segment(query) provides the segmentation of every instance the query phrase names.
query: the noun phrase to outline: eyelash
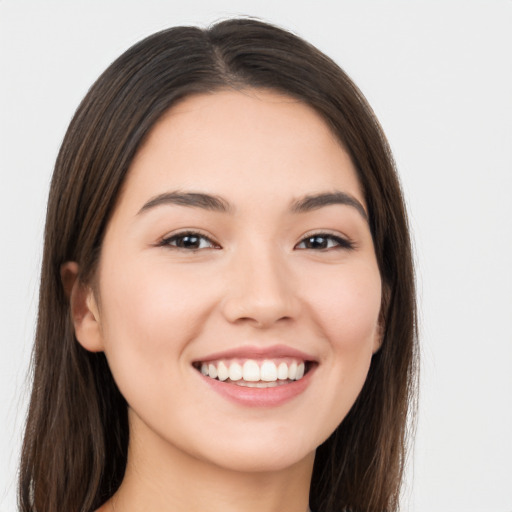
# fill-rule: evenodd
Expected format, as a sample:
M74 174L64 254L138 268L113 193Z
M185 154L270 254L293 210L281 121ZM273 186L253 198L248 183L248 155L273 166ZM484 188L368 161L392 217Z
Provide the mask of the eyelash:
M198 232L192 231L185 231L163 239L158 245L191 252L195 252L204 249L218 249L221 247L207 236ZM294 247L297 248L304 243L314 243L318 244L320 242L311 242L315 239L323 239L327 242L327 247L303 247L298 250L313 250L326 251L334 249L338 249L351 250L355 248L355 244L351 241L345 238L333 234L322 232L309 234L305 237ZM181 241L183 244L185 238L191 238L199 240L199 247L185 246L181 246L174 242ZM210 245L207 247L201 247L202 241L206 241ZM328 247L333 241L335 245Z
M185 231L173 235L164 239L157 245L164 246L186 251L193 252L208 248L209 249L217 249L221 247L214 242L211 238L201 233L194 231ZM181 246L171 243L188 238L193 238L198 239L201 246L202 241L207 241L210 247L191 247Z
M334 249L338 249L351 250L355 248L355 244L350 240L341 236L323 232L307 234L295 247L297 248L300 245L306 242L310 242L315 239L323 239L327 241L327 245L330 242L334 242L336 245L329 247L321 247L317 249L309 248L311 250L315 250L326 251ZM300 250L309 249L305 247Z

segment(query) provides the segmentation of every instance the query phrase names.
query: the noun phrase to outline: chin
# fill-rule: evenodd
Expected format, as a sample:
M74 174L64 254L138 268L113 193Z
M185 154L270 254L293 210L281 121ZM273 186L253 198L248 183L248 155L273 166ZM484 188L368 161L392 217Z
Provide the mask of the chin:
M279 472L290 468L308 459L314 460L315 449L308 451L302 451L298 452L287 446L274 447L268 446L262 448L258 445L255 449L250 449L246 446L242 449L238 450L231 447L220 456L214 457L212 461L218 466L222 467L227 470L242 473L270 473Z
M236 472L272 472L281 471L298 464L307 459L313 460L316 449L328 436L328 432L323 433L321 437L308 435L307 429L295 424L288 428L271 430L262 428L258 430L250 429L241 434L230 432L225 432L221 439L217 438L214 446L196 446L198 458L209 461L217 466Z

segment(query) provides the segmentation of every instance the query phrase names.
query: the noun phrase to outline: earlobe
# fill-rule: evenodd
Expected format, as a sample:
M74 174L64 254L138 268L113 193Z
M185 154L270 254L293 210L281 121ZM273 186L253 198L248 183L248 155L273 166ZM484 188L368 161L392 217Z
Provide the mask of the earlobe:
M387 321L388 313L390 302L390 298L391 292L389 287L387 284L383 284L382 289L381 306L378 319L378 323L376 327L373 349L373 354L377 353L381 348L385 338Z
M377 353L380 349L381 348L384 336L384 332L385 330L383 324L381 320L379 320L379 324L377 326L374 338L374 342L372 352L373 354Z
M63 287L70 304L70 313L74 328L76 337L79 343L87 350L93 352L103 351L103 341L98 306L91 287L82 283L78 277L79 271L79 265L75 262L67 262L62 265L60 270Z

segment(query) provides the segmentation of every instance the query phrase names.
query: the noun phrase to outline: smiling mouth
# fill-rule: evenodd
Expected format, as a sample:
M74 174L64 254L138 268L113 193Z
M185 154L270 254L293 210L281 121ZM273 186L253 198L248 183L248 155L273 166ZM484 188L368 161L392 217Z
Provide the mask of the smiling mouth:
M293 358L281 358L269 360L247 359L243 360L237 359L197 362L192 365L204 376L219 381L239 386L257 388L270 388L285 385L302 379L310 370L313 364L312 362Z

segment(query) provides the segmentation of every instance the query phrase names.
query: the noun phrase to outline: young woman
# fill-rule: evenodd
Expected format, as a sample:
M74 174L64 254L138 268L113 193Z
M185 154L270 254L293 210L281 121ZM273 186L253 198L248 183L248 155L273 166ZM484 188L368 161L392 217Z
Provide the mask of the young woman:
M116 60L90 89L70 125L57 160L49 198L34 363L34 381L20 471L20 506L22 511L278 511L396 511L405 456L408 409L414 402L416 359L414 279L406 215L390 151L380 127L360 92L338 66L306 42L276 27L244 18L221 22L206 30L188 27L173 28L144 39Z

